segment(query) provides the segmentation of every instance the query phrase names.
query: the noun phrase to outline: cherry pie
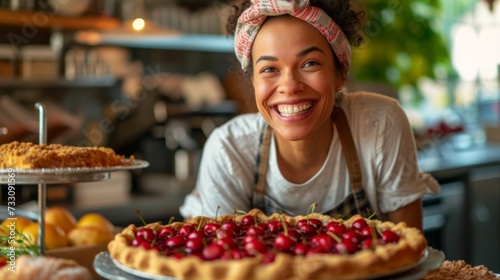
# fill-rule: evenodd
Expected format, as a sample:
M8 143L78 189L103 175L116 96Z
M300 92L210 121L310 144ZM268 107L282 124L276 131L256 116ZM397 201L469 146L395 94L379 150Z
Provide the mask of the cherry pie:
M131 225L115 236L108 246L111 258L124 266L147 273L170 276L183 279L358 279L393 271L418 262L424 255L427 245L426 239L418 229L407 227L406 223L395 223L366 219L356 215L346 220L337 219L316 213L293 217L277 213L267 217L261 210L254 209L247 213L239 215L224 215L215 220L205 217L197 217L187 222L176 222L169 224L154 223L139 227Z

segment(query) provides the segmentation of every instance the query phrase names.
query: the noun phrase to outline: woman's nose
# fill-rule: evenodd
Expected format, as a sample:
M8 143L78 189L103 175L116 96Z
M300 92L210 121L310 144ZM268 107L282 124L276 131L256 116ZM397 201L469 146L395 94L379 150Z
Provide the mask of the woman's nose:
M296 73L292 71L286 71L281 74L280 81L278 91L279 93L288 94L295 94L300 92L304 90L304 84L301 80L300 77L301 76Z

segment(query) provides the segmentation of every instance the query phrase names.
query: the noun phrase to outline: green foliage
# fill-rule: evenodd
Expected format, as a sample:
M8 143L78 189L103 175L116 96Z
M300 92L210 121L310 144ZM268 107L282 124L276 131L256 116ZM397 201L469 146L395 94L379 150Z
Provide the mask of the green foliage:
M424 76L435 78L437 69L446 70L441 72L451 72L451 64L448 44L444 35L440 33L438 21L442 16L442 7L439 0L365 0L360 7L365 10L366 25L363 31L365 40L363 44L353 52L353 74L355 79L359 81L384 81L398 88L404 85L415 85L419 79Z
M15 247L15 253L16 257L23 255L34 255L39 256L41 255L40 251L39 246L35 244L36 240L35 241L31 240L27 237L21 233L16 230L15 236L18 237L15 241L16 245L7 243L9 242L9 234L0 234L0 256L7 257L11 250L11 247ZM9 232L11 230L5 226L0 226L1 229L5 230L5 232Z

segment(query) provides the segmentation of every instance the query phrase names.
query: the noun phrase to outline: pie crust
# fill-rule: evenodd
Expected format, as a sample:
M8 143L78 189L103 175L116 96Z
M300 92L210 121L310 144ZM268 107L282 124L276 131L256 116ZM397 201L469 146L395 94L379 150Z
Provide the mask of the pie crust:
M101 147L81 147L69 146L58 144L52 144L48 145L44 144L39 145L28 142L21 142L15 141L0 146L0 168L32 169L39 168L60 168L107 167L129 165L133 164L133 157L128 161L124 161L126 157L116 154L111 148Z
M261 263L261 257L245 258L238 260L222 260L206 261L194 256L187 256L181 259L162 255L156 250L146 250L140 247L130 246L139 228L134 225L130 225L117 235L108 245L111 258L123 265L133 269L152 274L170 276L182 279L239 279L243 280L260 279L358 279L391 272L406 266L417 263L424 256L427 246L427 241L418 229L409 227L403 222L397 224L375 220L371 220L373 225L381 229L391 229L400 235L400 240L396 243L391 243L361 250L351 255L345 254L318 254L310 256L296 256L284 253L277 253L274 261L266 264ZM253 209L248 214L256 217L258 221L265 222L279 220L279 214L267 216L258 209ZM322 220L324 225L331 221L337 220L329 216L313 213L307 217ZM241 221L243 215L223 215L216 220L220 222L234 219L237 223ZM298 220L306 218L305 216L298 216L294 217L283 215L288 223L295 225ZM204 223L214 222L214 220L206 217L196 217L189 222L197 225L202 219ZM155 229L158 233L165 226L160 223L153 223L144 227ZM361 218L358 214L343 222L349 228L355 220ZM186 223L176 222L170 225L178 229Z

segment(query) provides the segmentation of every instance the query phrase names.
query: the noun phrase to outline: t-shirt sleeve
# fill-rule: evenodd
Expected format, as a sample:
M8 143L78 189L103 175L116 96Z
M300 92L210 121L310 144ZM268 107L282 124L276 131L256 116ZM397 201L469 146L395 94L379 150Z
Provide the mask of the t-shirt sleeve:
M185 218L203 215L203 216L214 217L219 206L220 208L218 214L220 215L233 213L234 209L241 210L246 210L250 208L250 194L248 188L250 184L248 170L248 159L241 152L240 147L235 147L234 143L239 141L228 137L217 128L212 133L207 140L205 144L199 168L196 186L192 193L186 196L185 200L180 209L181 215Z
M378 132L377 143L377 159L378 163L377 182L378 202L380 210L384 213L390 212L402 207L420 198L429 192L435 193L439 192L439 186L436 180L429 175L420 172L418 164L416 147L411 126L405 113L398 103L390 103L385 118L385 123Z

